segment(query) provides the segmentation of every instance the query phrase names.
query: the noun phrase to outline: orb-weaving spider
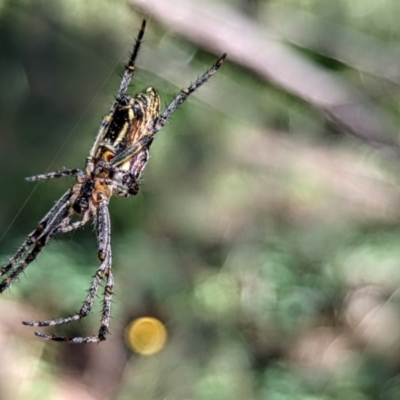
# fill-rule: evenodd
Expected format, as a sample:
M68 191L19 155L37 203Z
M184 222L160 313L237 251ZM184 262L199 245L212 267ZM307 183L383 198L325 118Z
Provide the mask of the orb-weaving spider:
M171 114L197 89L203 84L219 69L226 57L225 53L210 69L187 88L181 90L164 112L160 113L160 97L152 87L132 97L126 94L129 85L135 70L135 63L145 31L146 21L143 22L137 37L128 63L125 68L117 95L108 115L103 118L94 143L87 157L84 169L65 169L26 178L29 182L71 176L75 177L77 181L56 203L40 222L35 230L30 233L25 241L0 270L0 276L6 276L0 283L0 293L7 289L29 265L56 234L68 232L84 226L89 221L93 219L98 243L98 257L101 263L97 270L83 305L79 311L72 316L37 322L23 322L26 326L45 327L65 324L82 319L90 313L101 281L106 278L101 324L98 334L93 336L79 337L65 337L35 332L37 336L45 339L75 343L92 343L105 340L109 330L111 303L114 283L112 271L112 259L110 233L111 229L108 208L109 201L112 195L123 196L137 195L139 188L139 179L148 160L150 146L157 132L163 128ZM72 222L73 215L81 216L80 220Z

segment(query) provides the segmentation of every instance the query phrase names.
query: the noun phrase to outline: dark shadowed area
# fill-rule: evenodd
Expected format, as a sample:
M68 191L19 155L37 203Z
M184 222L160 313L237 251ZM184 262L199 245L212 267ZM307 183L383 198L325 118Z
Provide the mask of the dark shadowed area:
M98 265L96 241L92 226L54 239L16 284L0 296L0 399L163 400L287 400L398 400L400 396L400 145L398 130L400 119L400 2L396 0L254 0L216 1L190 0L70 1L0 0L0 258L6 261L73 180L62 178L36 184L25 182L24 177L63 168L82 168L102 117L108 112L142 19L149 20L130 94L153 86L159 91L163 106L210 67L224 51L229 57L216 75L181 107L155 139L139 195L131 198L113 198L110 204L115 291L109 339L98 345L69 345L41 340L20 321L50 319L72 314L79 309ZM81 322L42 330L47 333L72 336L96 334L100 323L101 295L92 313Z

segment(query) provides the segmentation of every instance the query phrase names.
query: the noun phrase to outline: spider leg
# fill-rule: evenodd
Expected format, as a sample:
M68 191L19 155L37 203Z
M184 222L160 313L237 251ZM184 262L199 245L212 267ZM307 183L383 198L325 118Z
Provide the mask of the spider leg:
M117 101L121 99L125 94L129 86L131 80L135 71L135 61L138 55L140 47L142 43L146 27L146 20L142 20L142 24L135 42L132 53L131 53L129 61L125 68L121 83L117 95Z
M97 343L106 339L109 331L109 327L111 311L111 305L114 283L113 275L110 269L108 275L106 286L104 292L104 300L103 307L101 324L98 335L79 337L67 337L59 336L51 334L45 334L41 332L35 332L35 335L39 337L47 340L60 341L74 344L91 343ZM29 325L27 323L23 322L25 325Z
M142 20L142 24L137 37L128 63L125 67L119 90L118 90L116 98L109 112L109 114L104 117L101 123L94 142L88 156L86 160L87 171L89 174L94 167L93 162L96 152L103 139L112 120L117 106L125 94L128 88L135 71L135 61L138 55L141 44L143 40L144 35L146 26L146 20Z
M191 94L210 79L217 71L221 66L228 54L224 53L211 68L188 87L181 90L179 94L176 97L160 116L156 121L152 130L152 136L154 137L157 132L165 126L167 120L170 116L189 96Z
M41 180L45 180L55 178L65 177L72 176L82 175L85 173L80 169L61 169L63 170L58 170L56 171L43 174L33 175L35 176L26 177L25 179L30 182L33 182Z
M4 264L0 270L0 276L1 276L8 273L18 262L24 255L32 245L40 234L40 231L38 227L36 230L31 232L28 236L24 243L19 247L14 255Z
M90 312L93 306L97 293L98 289L108 267L109 261L107 257L96 272L86 298L80 310L76 313L68 317L63 317L50 320L40 321L30 322L32 321L23 321L24 326L25 325L37 327L44 327L60 325L67 324L72 322L77 321L87 316Z
M21 259L25 255L28 250L37 240L41 234L42 234L52 218L63 206L68 200L70 196L70 191L67 191L56 203L50 210L42 219L39 223L36 229L30 233L24 243L18 248L16 252L0 269L0 276L8 273Z
M149 148L151 143L153 139L153 134L141 137L135 144L129 147L117 155L108 163L112 166L117 167L125 163L129 159L140 152L144 150Z
M0 282L0 293L7 289L29 265L35 260L37 256L55 234L58 227L67 216L70 208L69 202L65 200L63 204L59 201L53 209L59 204L60 204L51 215L48 220L45 228L34 241L32 250L27 255L23 261L15 263L8 269L12 268L7 278Z
M98 258L102 262L94 277L87 296L79 312L69 317L45 321L31 322L24 321L22 324L37 327L61 325L80 320L85 317L90 313L93 306L100 283L106 275L107 281L104 291L104 298L101 325L97 336L77 337L66 337L49 334L45 334L40 332L34 332L39 337L49 340L60 341L72 343L92 343L101 341L106 339L108 333L111 309L111 305L114 283L113 276L111 271L112 259L110 235L110 221L108 209L108 201L103 197L99 206L98 213L95 219L95 223L98 242Z

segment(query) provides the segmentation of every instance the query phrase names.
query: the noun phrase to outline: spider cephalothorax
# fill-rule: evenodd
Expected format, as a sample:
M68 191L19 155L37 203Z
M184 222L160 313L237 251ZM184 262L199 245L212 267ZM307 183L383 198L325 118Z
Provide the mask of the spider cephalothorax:
M160 98L156 90L150 87L144 92L131 97L126 92L135 70L135 63L144 34L146 22L143 22L124 73L119 90L108 115L103 118L94 143L87 157L84 169L66 169L27 178L28 182L68 176L74 176L77 183L61 197L11 258L0 269L0 276L6 276L0 283L0 293L7 289L29 265L56 234L64 233L83 227L89 220L94 220L98 246L98 257L101 263L94 277L83 305L79 311L72 316L37 322L22 322L26 325L38 327L60 325L79 320L90 313L101 281L106 279L101 325L97 335L84 337L63 337L35 332L37 336L47 339L75 343L85 343L98 342L106 339L108 333L113 289L112 259L110 234L111 228L108 207L111 196L135 196L139 190L139 180L148 160L148 152L155 135L165 124L168 118L187 97L209 79L219 68L226 57L226 53L204 74L187 88L183 89L165 110L160 114ZM81 217L77 221L71 222L75 216Z

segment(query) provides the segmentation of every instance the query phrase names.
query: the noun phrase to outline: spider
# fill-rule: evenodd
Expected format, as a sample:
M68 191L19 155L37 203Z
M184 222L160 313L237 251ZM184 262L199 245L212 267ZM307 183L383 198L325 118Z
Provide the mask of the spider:
M91 219L94 223L98 246L98 257L100 264L94 276L87 295L80 310L71 316L36 322L24 321L23 324L34 327L46 327L66 324L80 320L90 313L101 282L105 280L104 295L101 322L97 336L69 337L34 332L38 337L49 340L73 343L95 343L105 340L109 332L109 328L114 281L112 272L111 227L108 206L110 199L113 195L126 197L136 195L139 190L139 180L148 160L150 146L157 133L163 128L171 114L196 90L207 81L220 68L226 57L225 52L212 67L188 87L183 89L161 114L160 111L160 96L152 87L132 97L126 93L136 68L135 63L145 33L146 21L143 20L128 63L125 68L117 95L108 114L103 118L93 145L86 159L84 169L65 169L25 178L31 182L63 177L74 177L76 182L55 204L40 221L36 229L31 232L16 252L0 269L0 276L6 276L0 283L0 293L6 290L34 260L55 235L72 231L82 227ZM79 218L75 221L71 220L75 216Z

